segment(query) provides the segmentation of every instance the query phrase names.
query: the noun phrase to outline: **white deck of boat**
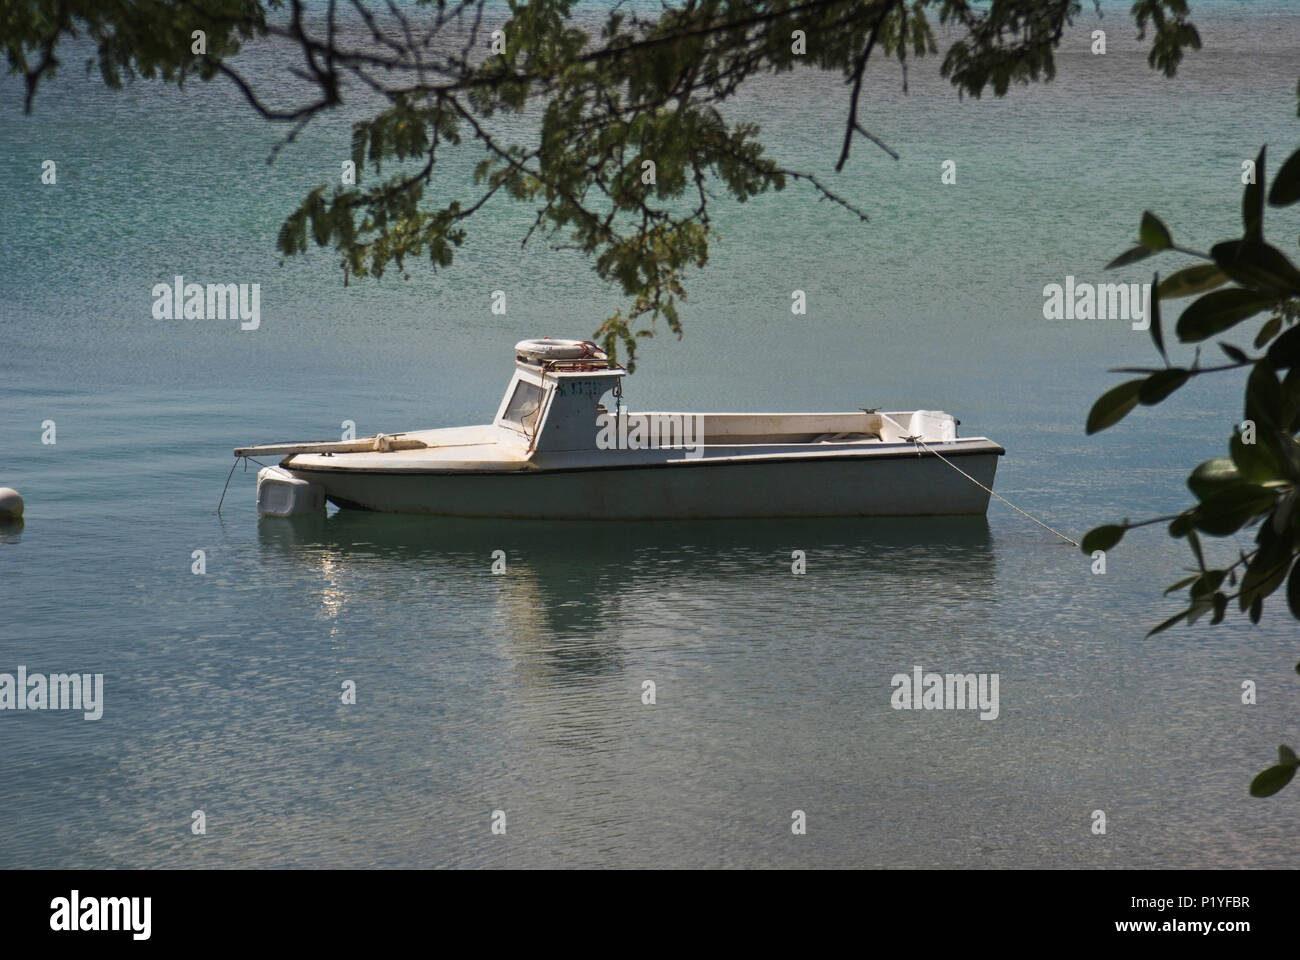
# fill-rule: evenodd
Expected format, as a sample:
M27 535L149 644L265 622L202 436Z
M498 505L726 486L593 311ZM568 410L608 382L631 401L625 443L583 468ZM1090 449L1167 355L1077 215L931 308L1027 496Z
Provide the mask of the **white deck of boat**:
M698 454L679 447L543 452L530 452L525 438L492 424L405 432L399 437L426 443L424 448L376 452L299 453L286 457L281 463L286 469L383 472L518 472L666 464L743 462L756 460L891 456L916 452L917 446L896 436L897 430L881 430L881 438L816 441L817 436L862 431L863 412L838 414L705 414L704 442ZM926 440L938 449L950 452L1003 452L1000 446L981 436L946 441ZM649 413L640 416L671 416L675 414Z

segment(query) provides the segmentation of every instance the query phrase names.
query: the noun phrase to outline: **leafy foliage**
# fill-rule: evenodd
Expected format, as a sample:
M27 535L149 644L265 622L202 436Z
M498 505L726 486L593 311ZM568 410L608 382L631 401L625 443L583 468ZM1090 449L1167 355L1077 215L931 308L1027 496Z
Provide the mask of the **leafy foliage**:
M98 55L85 63L88 72L97 68L108 87L120 87L124 79L157 78L181 84L192 74L206 81L218 75L222 63L239 52L242 42L267 33L266 10L280 7L282 0L209 0L203 3L136 0L130 3L105 3L100 0L1 0L0 5L0 44L11 73L22 75L26 86L25 108L30 111L39 83L56 75L61 64L57 48L66 38L84 35L93 42ZM193 55L193 31L205 31L208 57Z
M1130 528L1168 521L1170 536L1187 540L1197 566L1191 575L1171 585L1165 593L1186 590L1187 607L1150 630L1151 636L1183 622L1193 623L1208 613L1214 625L1223 621L1232 605L1258 624L1266 600L1286 583L1286 603L1291 616L1300 620L1300 417L1300 273L1287 255L1264 240L1266 151L1261 149L1255 162L1255 182L1245 185L1242 202L1243 236L1217 244L1207 254L1177 246L1168 228L1151 212L1143 213L1138 245L1110 264L1115 267L1167 249L1206 261L1177 272L1163 282L1155 275L1150 332L1165 367L1125 370L1146 375L1114 387L1097 399L1086 421L1088 434L1113 426L1140 404L1157 404L1193 377L1228 371L1244 372L1243 418L1227 440L1228 455L1198 464L1186 481L1197 503L1174 516L1099 526L1082 539L1084 552L1113 547ZM1184 308L1175 326L1179 342L1198 345L1190 367L1171 367L1164 345L1159 301L1200 295ZM1200 344L1259 316L1264 317L1251 341L1255 354L1223 340L1217 345L1230 362L1210 367L1200 364ZM1199 535L1226 538L1253 529L1254 547L1223 566L1208 565ZM1299 149L1284 162L1268 194L1269 205L1282 208L1300 201L1300 153ZM1253 796L1271 796L1293 778L1297 755L1283 745L1279 764L1259 774L1249 787Z
M595 333L612 357L621 348L632 366L638 338L651 335L658 316L679 336L687 270L705 267L716 233L708 212L718 187L739 201L798 182L864 221L867 215L814 175L782 167L765 154L757 125L726 121L720 109L748 79L810 66L842 74L849 91L837 170L846 168L855 139L865 138L898 157L859 120L864 71L873 52L896 59L906 70L910 59L939 53L930 21L935 15L953 36L940 68L961 94L976 96L1055 76L1055 50L1080 5L1078 0L678 0L647 19L613 4L595 31L574 19L574 0L507 0L508 16L485 0L422 0L415 8L359 1L308 5L302 0L130 0L0 0L0 34L11 70L26 77L29 109L40 81L55 72L60 41L82 32L94 41L103 78L113 87L136 75L181 82L188 76L229 78L263 117L290 125L289 140L320 112L376 95L381 108L353 125L351 154L359 172L357 185L315 188L284 221L277 245L286 256L329 245L339 254L344 279L380 275L418 256L440 269L452 265L470 217L500 195L532 205L536 215L522 242L537 234L585 256L599 276L628 299ZM1151 32L1150 65L1172 75L1185 49L1201 45L1184 0L1137 0L1132 11L1141 37ZM300 104L270 103L231 59L251 37L289 46L294 74L312 93ZM445 189L429 190L447 148L480 152L473 195L446 199ZM539 119L526 143L505 139L491 120L500 115ZM192 29L208 31L207 53L193 54L190 38ZM645 159L655 162L654 183L642 176Z

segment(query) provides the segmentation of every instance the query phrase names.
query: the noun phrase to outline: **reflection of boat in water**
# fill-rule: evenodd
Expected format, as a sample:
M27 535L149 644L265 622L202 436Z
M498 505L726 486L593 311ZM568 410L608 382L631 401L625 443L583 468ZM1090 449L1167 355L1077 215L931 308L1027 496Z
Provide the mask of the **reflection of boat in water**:
M722 556L770 555L797 549L844 552L846 557L885 558L892 548L910 548L937 558L952 550L968 549L987 554L991 541L986 517L834 518L631 522L623 521L563 521L394 516L371 517L348 511L288 518L288 522L260 519L257 533L264 550L291 553L328 549L351 557L396 560L461 561L471 556L477 561L499 548L555 564L576 563L584 556L597 565L613 563L647 551L678 551L678 561L690 568L694 562L713 564Z
M376 511L470 517L624 520L858 516L980 515L986 512L1001 446L983 437L958 438L956 418L941 411L804 413L628 413L621 406L623 368L608 366L607 357L590 342L540 340L516 344L514 372L492 424L418 431L340 442L260 445L235 449L236 456L283 456L278 467L264 467L258 478L258 513L284 516L322 511L326 499L338 506ZM613 414L601 401L608 393L615 398Z
M858 610L864 625L888 628L888 603L935 604L937 618L944 603L992 597L995 561L986 517L622 522L584 521L513 521L369 514L343 510L330 515L263 519L257 524L262 557L273 575L275 564L307 565L329 572L329 604L357 610L387 603L418 604L422 592L496 603L505 630L518 639L543 636L592 637L644 623L696 633L721 603L809 604L809 617L815 620L814 606ZM492 575L498 558L504 565L504 576ZM800 559L809 576L793 572Z

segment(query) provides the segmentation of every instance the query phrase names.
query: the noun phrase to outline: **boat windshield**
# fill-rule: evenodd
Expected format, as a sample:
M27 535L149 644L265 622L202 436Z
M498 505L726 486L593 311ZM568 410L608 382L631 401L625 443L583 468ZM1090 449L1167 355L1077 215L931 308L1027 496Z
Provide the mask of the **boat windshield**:
M517 384L516 388L503 414L503 420L518 425L527 431L532 431L535 427L536 420L539 412L542 396L541 388L526 380L520 379Z

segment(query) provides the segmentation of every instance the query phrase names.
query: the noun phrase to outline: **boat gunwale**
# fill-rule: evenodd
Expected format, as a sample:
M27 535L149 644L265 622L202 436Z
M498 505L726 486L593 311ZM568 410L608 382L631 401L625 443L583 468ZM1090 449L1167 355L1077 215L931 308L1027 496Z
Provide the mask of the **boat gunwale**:
M952 443L953 449L945 449L941 454L934 450L920 450L913 446L894 450L854 449L810 455L795 455L791 452L768 455L686 458L643 461L634 463L594 464L549 467L541 466L533 461L522 461L517 469L495 469L416 467L402 469L350 466L297 466L288 462L298 455L291 455L279 463L280 468L296 473L342 474L385 476L446 476L471 477L494 476L540 476L565 473L639 470L693 467L746 466L768 464L798 464L816 462L847 462L910 458L946 459L975 456L1004 456L1005 448L986 438L963 438ZM956 447L962 443L979 444L975 446Z

